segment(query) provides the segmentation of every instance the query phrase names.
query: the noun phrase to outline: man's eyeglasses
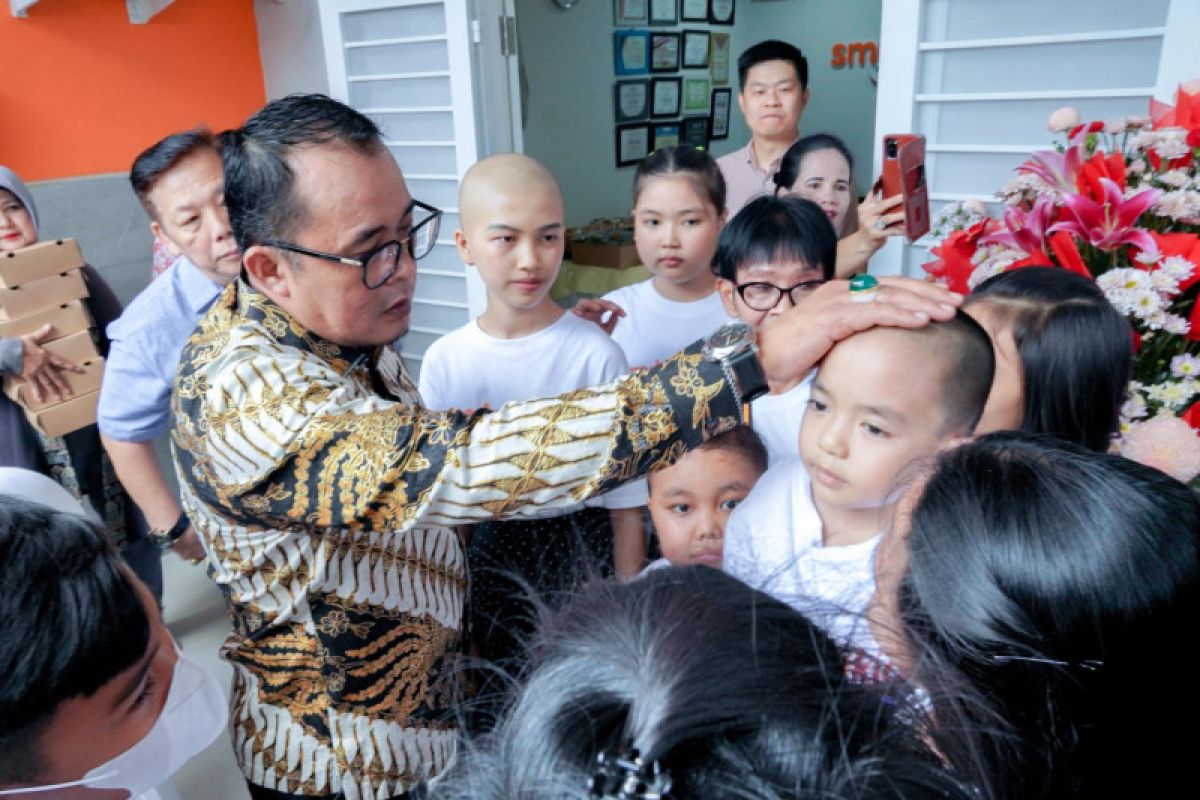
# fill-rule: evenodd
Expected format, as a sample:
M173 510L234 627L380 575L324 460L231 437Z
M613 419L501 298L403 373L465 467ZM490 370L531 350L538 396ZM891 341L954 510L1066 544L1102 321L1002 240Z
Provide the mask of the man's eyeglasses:
M792 305L798 304L826 281L818 279L800 282L789 288L782 288L770 283L762 282L753 282L736 285L736 290L747 306L756 311L769 311L775 308L785 294L789 295Z
M410 256L416 261L429 254L436 242L443 211L414 199L411 208L414 222L405 239L388 241L357 257L349 257L317 251L294 244L276 240L267 240L264 245L359 268L364 286L369 289L375 289L387 282L397 272L402 248L406 247Z

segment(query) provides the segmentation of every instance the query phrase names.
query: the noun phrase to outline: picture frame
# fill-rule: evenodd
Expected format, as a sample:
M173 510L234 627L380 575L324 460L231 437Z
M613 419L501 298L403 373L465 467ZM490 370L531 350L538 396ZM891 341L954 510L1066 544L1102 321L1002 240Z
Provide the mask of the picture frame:
M618 124L623 123L649 120L650 112L650 95L651 83L650 79L618 81L614 84L614 118Z
M682 110L684 114L709 114L710 92L711 84L708 78L685 77L683 81L682 94Z
M631 26L646 25L648 21L648 0L613 0L613 20L614 26Z
M650 115L652 119L672 118L680 116L682 89L682 79L678 77L655 77L651 81Z
M650 143L650 124L637 124L633 125L616 125L616 167L628 166L640 163L651 152Z
M707 20L710 24L728 26L733 26L735 21L735 15L736 11L735 4L736 0L708 0L708 11Z
M652 26L658 26L675 25L678 21L678 0L649 0L649 20L648 24Z
M730 34L724 33L712 32L710 39L710 75L714 85L724 86L729 84L729 80L731 53L731 41Z
M709 0L680 0L680 11L679 13L680 21L687 22L708 22L708 8Z
M711 94L711 123L709 133L709 140L718 140L727 139L729 135L729 126L732 103L732 88L714 88Z
M680 46L681 38L679 32L651 32L649 37L650 41L650 62L649 71L653 73L670 72L677 72L680 67Z
M663 148L677 146L680 142L680 135L681 133L679 121L667 123L658 123L651 126L652 130L651 139L653 150L654 152Z
M705 116L701 117L690 117L682 119L680 123L680 131L679 144L708 150L709 141L710 117Z
M683 30L682 35L682 65L684 69L705 69L709 68L710 42L710 32L706 30Z
M649 70L650 52L650 34L648 30L623 29L614 31L613 35L614 49L614 73L619 76L648 74Z

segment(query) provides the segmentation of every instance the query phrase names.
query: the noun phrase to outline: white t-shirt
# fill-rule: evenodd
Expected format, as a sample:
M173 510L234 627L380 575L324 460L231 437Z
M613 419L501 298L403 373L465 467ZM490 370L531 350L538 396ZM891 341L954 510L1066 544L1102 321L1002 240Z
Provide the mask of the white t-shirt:
M628 373L625 357L620 348L596 325L567 312L552 324L530 335L513 339L501 339L485 333L475 320L435 341L426 352L420 369L419 390L425 406L432 410L499 408L509 402L552 397L581 388L608 383ZM640 480L588 501L587 505L613 509L638 507L647 504L645 480ZM581 507L555 510L554 517Z
M743 503L734 510L727 523L724 544L724 569L728 573L794 607L827 632L837 643L872 651L876 648L867 623L866 612L875 587L874 554L880 538L879 534L857 545L823 547L821 520L811 500L809 478L799 458L778 463L767 470Z
M814 371L810 372L804 379L789 391L776 395L764 395L751 402L751 421L753 430L762 438L768 453L768 464L773 465L781 461L799 457L799 433L803 416L810 398Z
M651 367L673 355L699 339L705 338L717 328L731 319L726 312L717 292L694 302L677 302L664 297L653 287L652 279L615 290L604 297L620 306L627 314L617 322L612 338L622 349L631 368Z

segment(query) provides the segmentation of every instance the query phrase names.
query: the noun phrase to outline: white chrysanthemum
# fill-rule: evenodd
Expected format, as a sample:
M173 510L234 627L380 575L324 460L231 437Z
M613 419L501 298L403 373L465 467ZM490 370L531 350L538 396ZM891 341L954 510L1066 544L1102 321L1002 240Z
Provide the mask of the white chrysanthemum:
M1110 289L1139 292L1146 291L1152 289L1151 275L1147 271L1131 268L1116 268L1102 274L1096 281L1097 285L1106 292Z
M1134 257L1134 261L1148 267L1157 263L1163 257L1160 251L1156 250L1139 250Z
M1163 300L1159 294L1151 290L1137 292L1133 302L1133 314L1147 322L1148 326L1155 330L1160 329L1165 321L1164 316Z
M1163 330L1167 321L1167 313L1160 309L1143 313L1135 312L1135 316L1141 319L1146 328L1152 331Z
M1179 288L1179 281L1175 279L1173 275L1161 269L1150 272L1151 282L1153 289L1161 294L1168 295L1173 295L1177 293Z
M1173 411L1182 408L1191 398L1195 392L1195 382L1175 382L1168 381L1150 386L1146 389L1147 398Z
M1157 177L1158 182L1166 186L1177 189L1186 187L1191 183L1192 179L1190 175L1185 170L1179 169L1174 169L1163 173Z
M1152 212L1156 214L1180 221L1184 221L1200 216L1200 191L1180 189L1163 193L1152 206Z
M1177 315L1168 313L1162 329L1168 333L1178 335L1186 335L1190 330L1190 322L1184 317Z
M1135 293L1119 289L1107 289L1104 293L1109 302L1123 315L1130 315L1134 313L1137 296Z
M1195 265L1189 260L1181 256L1171 256L1164 259L1160 266L1160 271L1170 275L1176 282L1181 282L1191 277L1195 269Z
M1003 272L1007 267L1001 262L989 262L976 267L972 272L968 279L968 286L970 290L974 290L981 284L988 279Z
M1136 158L1126 167L1127 174L1140 175L1146 172L1148 165L1146 161L1141 158Z
M1184 353L1176 356L1171 359L1170 366L1171 371L1174 376L1180 378L1190 378L1194 379L1200 375L1200 359L1193 355Z
M1154 148L1161 158L1168 160L1179 158L1190 155L1191 149L1186 142L1187 130L1180 128L1169 128L1158 132L1159 136Z
M1030 173L1019 173L1011 179L997 192L997 196L1004 200L1007 204L1011 205L1023 199L1030 198L1044 193L1055 196L1059 193L1039 177Z
M1135 420L1145 417L1148 413L1148 407L1144 398L1139 393L1131 393L1122 406L1120 416L1123 421Z

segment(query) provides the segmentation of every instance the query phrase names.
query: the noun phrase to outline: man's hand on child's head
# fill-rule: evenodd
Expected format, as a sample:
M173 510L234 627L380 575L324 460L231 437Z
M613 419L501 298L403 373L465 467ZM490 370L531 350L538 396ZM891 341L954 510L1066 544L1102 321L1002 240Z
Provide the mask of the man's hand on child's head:
M934 284L906 277L882 277L870 303L852 296L848 281L840 280L827 282L769 325L760 328L758 339L761 361L766 377L773 383L791 383L805 376L837 342L855 333L876 326L915 328L923 327L931 320L947 320L953 317L964 297Z
M601 298L586 298L577 302L572 310L575 314L600 326L607 334L611 335L619 319L626 315L624 310L614 302Z

